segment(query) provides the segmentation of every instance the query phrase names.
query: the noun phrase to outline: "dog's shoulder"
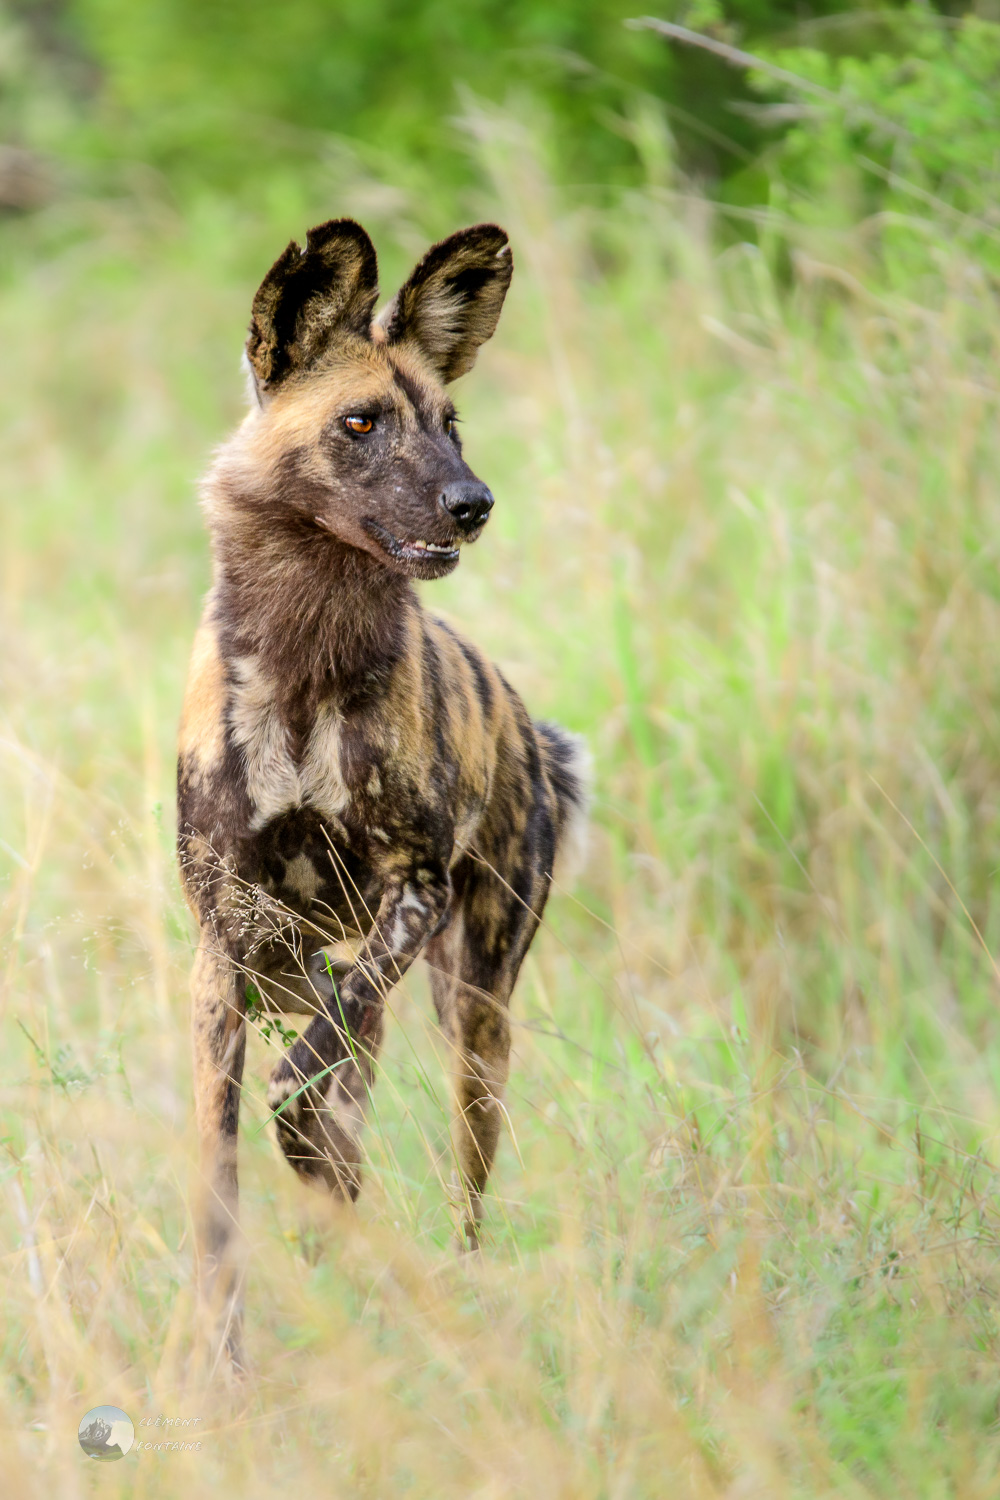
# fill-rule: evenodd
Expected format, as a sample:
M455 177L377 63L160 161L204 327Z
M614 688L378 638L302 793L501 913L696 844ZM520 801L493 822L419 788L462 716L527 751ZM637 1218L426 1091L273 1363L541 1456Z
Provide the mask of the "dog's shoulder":
M511 709L511 691L494 663L446 617L428 613L423 616L426 645L425 654L433 664L434 681L445 709L462 738L496 737Z

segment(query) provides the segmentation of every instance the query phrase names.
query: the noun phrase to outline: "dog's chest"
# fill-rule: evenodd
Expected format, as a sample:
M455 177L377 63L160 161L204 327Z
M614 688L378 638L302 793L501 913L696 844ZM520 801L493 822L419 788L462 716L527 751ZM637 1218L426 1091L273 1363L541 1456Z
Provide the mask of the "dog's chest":
M342 932L367 930L367 918L377 909L383 887L366 854L344 838L338 827L311 806L305 805L280 813L253 836L248 850L256 884L294 912L313 913L315 921L335 934L339 923Z
M280 705L275 684L262 676L251 659L241 658L235 664L229 711L230 734L242 754L247 795L251 805L251 829L259 830L295 808L309 807L336 825L348 810L351 798L343 773L342 754L343 719L339 710L331 700L319 704L299 745L294 746L288 720Z

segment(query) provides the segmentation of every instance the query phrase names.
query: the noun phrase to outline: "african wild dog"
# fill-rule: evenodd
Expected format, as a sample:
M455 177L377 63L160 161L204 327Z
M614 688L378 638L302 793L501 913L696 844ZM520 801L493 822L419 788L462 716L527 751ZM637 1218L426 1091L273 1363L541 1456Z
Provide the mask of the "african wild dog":
M229 1352L240 1348L236 1140L248 983L270 1009L311 1013L313 1018L273 1071L269 1094L281 1148L298 1173L352 1199L360 1188L360 1135L388 990L421 952L429 960L435 1007L454 1056L456 1105L453 1139L466 1238L475 1244L482 1193L497 1145L509 1045L507 1002L545 904L554 858L585 803L581 747L559 727L532 722L518 696L480 652L419 604L412 580L444 577L485 525L494 497L464 462L447 384L473 367L478 348L494 331L513 270L507 236L492 224L465 229L432 248L376 321L376 252L361 226L343 219L310 230L304 252L292 242L266 276L254 299L247 353L253 407L211 465L202 491L214 555L214 579L194 646L179 747L179 854L186 894L201 928L192 980L195 1084L205 1195L200 1219L199 1262L202 1288L227 1322Z

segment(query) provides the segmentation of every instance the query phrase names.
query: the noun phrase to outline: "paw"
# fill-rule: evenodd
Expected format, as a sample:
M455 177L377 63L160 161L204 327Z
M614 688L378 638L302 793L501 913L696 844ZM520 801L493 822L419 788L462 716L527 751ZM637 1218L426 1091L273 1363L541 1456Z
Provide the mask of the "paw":
M360 1108L349 1091L342 1087L333 1067L326 1071L310 1053L299 1063L294 1046L275 1068L268 1087L268 1103L274 1117L279 1144L290 1165L306 1180L323 1183L340 1197L354 1199L360 1189L360 1128L363 1118ZM315 1079L317 1072L324 1075L304 1088L307 1079ZM342 1058L335 1067L344 1067L348 1060ZM308 1073L303 1066L309 1061L313 1065Z
M322 1107L322 1099L330 1084L330 1065L337 1051L333 1030L326 1018L314 1018L303 1036L299 1037L279 1060L272 1071L268 1091L268 1102L272 1112L282 1110L277 1119L293 1120L310 1106L314 1109Z
M278 1140L283 1153L297 1171L306 1176L314 1176L321 1166L322 1157L313 1140L317 1108L322 1106L321 1098L316 1098L316 1089L306 1081L321 1070L314 1060L311 1071L306 1071L309 1059L294 1056L300 1044L296 1043L274 1068L268 1085L267 1102L273 1116Z
M302 1103L303 1095L297 1092L301 1087L301 1081L285 1057L281 1060L272 1073L267 1089L267 1104L274 1118L278 1136L283 1148L286 1149L286 1138L295 1136L301 1125Z
M482 1204L480 1194L463 1183L457 1172L453 1171L450 1178L449 1193L455 1229L453 1244L455 1252L460 1255L473 1254L481 1249L481 1232Z

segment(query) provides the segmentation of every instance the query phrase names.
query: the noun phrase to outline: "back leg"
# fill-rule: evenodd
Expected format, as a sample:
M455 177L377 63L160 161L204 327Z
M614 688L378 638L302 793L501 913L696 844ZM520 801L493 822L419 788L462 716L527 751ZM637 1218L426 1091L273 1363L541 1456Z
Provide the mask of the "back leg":
M450 920L425 948L435 1008L451 1053L454 1099L452 1134L464 1247L478 1246L483 1194L494 1159L502 1121L501 1101L509 1070L510 1030L508 1003L523 959L538 926L549 884L540 869L526 900L519 898L490 868L468 859L453 874L455 889Z
M464 1242L470 1247L478 1245L483 1194L496 1151L502 1119L501 1097L509 1071L510 1030L508 1005L523 959L542 918L556 858L575 842L582 844L589 785L588 755L584 743L552 723L531 724L517 699L513 708L521 726L520 758L512 753L501 764L490 811L478 830L476 850L468 853L451 872L452 896L447 921L426 946L436 1012L451 1050L454 1088L453 1143L462 1202Z

